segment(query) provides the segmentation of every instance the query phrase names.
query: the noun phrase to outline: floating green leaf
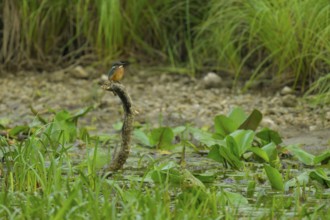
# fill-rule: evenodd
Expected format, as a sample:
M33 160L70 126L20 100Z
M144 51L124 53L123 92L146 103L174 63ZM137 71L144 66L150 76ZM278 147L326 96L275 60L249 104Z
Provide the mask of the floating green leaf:
M161 164L157 166L154 167L149 173L150 176L155 183L167 183L180 184L183 180L182 174L181 174L179 165L171 161L170 162Z
M176 127L172 129L174 134L176 135L181 133L185 131L187 128L186 126L179 126L177 127Z
M320 164L318 163L324 164L328 164L330 160L330 151L327 151L321 154L322 155L315 156L314 160L314 164Z
M289 190L289 188L293 187L297 187L298 185L301 186L308 184L309 180L309 177L310 171L306 171L308 172L304 172L299 175L300 176L294 177L294 178L290 180L285 183L285 191Z
M313 171L311 171L309 175L311 179L315 180L322 184L324 186L328 188L330 188L330 179L323 169L321 168L319 168Z
M77 122L78 118L82 117L87 114L87 113L93 109L93 106L89 106L84 108L83 108L79 110L71 116L71 119L75 122Z
M72 115L67 111L66 110L62 110L62 111L57 112L52 123L48 124L47 128L46 126L45 134L49 137L51 141L58 142L58 141L71 142L75 140L77 136L77 132L76 123L74 120L70 120L72 119Z
M314 160L315 156L307 152L302 149L297 145L290 145L285 147L288 151L294 155L298 160L307 165L314 165Z
M174 138L174 134L171 128L169 127L161 127L152 130L149 137L150 144L156 146L157 149L171 149L175 146L172 143L172 142Z
M256 181L249 181L247 188L247 196L248 198L252 198L255 191L256 185Z
M223 190L222 192L225 196L229 204L232 205L237 206L242 205L246 205L248 204L248 200L245 197L238 193L235 193Z
M137 129L133 131L133 137L141 144L145 146L151 146L149 139L149 138L142 130L138 129Z
M200 173L196 174L194 173L193 175L202 182L205 183L209 183L214 182L215 178L216 180L216 174L214 173L206 172L204 173Z
M189 131L195 139L199 141L201 143L207 145L205 146L210 146L218 144L222 145L225 144L225 141L219 139L214 137L212 134L206 131L204 131L200 129L192 127L189 127Z
M30 130L29 126L21 125L15 127L11 129L10 128L9 135L11 136L15 136L22 132L22 133L26 133L29 132L29 128Z

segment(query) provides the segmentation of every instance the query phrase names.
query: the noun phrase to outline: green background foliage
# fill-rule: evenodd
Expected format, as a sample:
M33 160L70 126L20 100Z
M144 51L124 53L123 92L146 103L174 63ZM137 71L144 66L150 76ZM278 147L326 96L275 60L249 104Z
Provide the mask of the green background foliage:
M258 77L270 77L275 76L278 81L293 85L305 90L311 83L320 78L326 80L330 70L330 5L328 0L309 1L305 0L280 1L276 0L237 0L233 1L217 0L200 1L196 0L187 0L177 1L173 0L153 1L141 0L137 1L129 0L75 0L71 1L61 0L14 0L3 0L2 5L3 9L1 29L2 33L2 41L0 57L5 66L20 68L49 68L52 64L64 66L74 62L80 62L84 64L97 63L108 65L111 60L129 57L133 62L152 63L156 65L165 64L172 71L193 74L209 70L229 72L237 79L246 74L250 79L247 85ZM328 86L319 93L327 93Z

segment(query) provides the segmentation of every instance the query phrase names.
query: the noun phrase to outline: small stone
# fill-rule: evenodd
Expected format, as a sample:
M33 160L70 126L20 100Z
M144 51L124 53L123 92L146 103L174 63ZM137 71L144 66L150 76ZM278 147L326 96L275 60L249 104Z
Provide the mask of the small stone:
M330 111L326 113L326 119L329 120L330 120Z
M269 128L273 130L278 130L278 126L277 125L272 119L268 117L264 117L261 122L261 124L260 122L261 127L265 127Z
M290 95L286 95L282 97L282 103L284 107L295 107L297 104L298 103L297 98L296 96L292 95L288 94Z
M104 74L102 74L101 79L103 81L108 81L108 76Z
M87 79L89 76L88 72L82 67L80 66L79 66L75 67L75 68L68 71L71 74L76 78L81 79Z
M290 94L294 94L294 90L291 88L287 86L285 86L280 92L281 95L284 96Z
M311 125L310 127L309 125L309 130L312 131L313 131L317 130L317 126L315 125Z
M203 79L202 81L204 88L208 89L213 88L219 88L222 84L222 78L215 73L211 72L209 72Z

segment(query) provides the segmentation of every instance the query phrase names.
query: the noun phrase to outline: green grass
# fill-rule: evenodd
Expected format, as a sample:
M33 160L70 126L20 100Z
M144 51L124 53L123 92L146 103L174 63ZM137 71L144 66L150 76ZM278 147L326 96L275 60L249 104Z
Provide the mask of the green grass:
M214 219L219 217L227 219L235 219L239 217L249 217L261 219L273 219L293 215L297 217L315 217L326 216L330 213L323 201L316 208L301 201L314 201L315 197L313 190L301 192L299 187L288 195L275 193L266 188L258 187L256 195L251 198L251 204L243 204L231 203L225 195L221 193L221 189L226 186L210 188L207 199L200 200L197 194L182 191L178 188L167 184L155 185L146 180L145 175L138 179L126 174L118 174L112 179L105 179L99 176L95 170L89 170L78 165L71 165L71 159L65 151L59 154L51 153L45 153L44 149L38 149L35 137L30 137L20 146L12 146L12 160L5 159L11 164L5 165L1 180L0 205L0 215L2 219L109 219L134 219L138 216L144 219ZM233 190L244 190L245 187L241 188L229 187Z
M261 115L254 111L248 116L240 109L235 109L227 116L217 116L215 122L215 131L204 131L192 126L172 128L167 127L163 135L159 136L160 128L148 131L148 127L139 127L134 137L136 143L132 148L132 153L124 171L120 171L109 178L104 178L100 173L100 167L108 162L109 155L108 148L116 137L94 136L88 135L86 129L77 127L76 123L79 117L83 117L91 108L86 108L73 114L63 110L55 113L54 119L47 121L39 119L40 124L35 122L30 125L11 128L0 127L8 135L0 136L1 161L0 172L0 219L186 219L226 219L249 218L257 219L300 218L326 218L329 214L329 188L330 184L329 173L324 167L329 165L329 151L319 157L309 154L295 146L283 146L281 139L275 131L268 130L252 131L260 122ZM219 146L228 148L227 154L217 153L213 150ZM197 152L201 149L209 150L209 157L203 156ZM170 155L164 156L158 150L172 149ZM181 142L173 145L174 134L181 137ZM18 140L18 134L27 134L25 140ZM198 143L195 147L190 137L194 137ZM76 138L85 145L76 146ZM142 140L148 145L143 147L138 143ZM242 166L238 167L233 166L238 160ZM178 166L178 154L182 163ZM158 142L164 144L156 148ZM284 168L280 162L287 164ZM255 148L252 152L250 144ZM283 190L283 181L286 186Z
M321 0L314 2L306 0L279 1L275 0L238 0L234 1L212 0L205 2L194 0L175 1L169 0L151 2L146 0L125 2L117 0L77 1L54 1L50 0L38 1L20 0L16 2L4 1L2 47L0 57L6 67L45 69L53 67L64 66L79 62L85 65L92 63L108 66L113 59L127 58L134 62L164 67L171 72L177 70L193 75L210 71L225 71L230 73L237 79L242 77L251 79L246 85L260 78L275 77L279 83L286 83L304 91L317 79L328 74L330 69L329 53L330 23L330 6L327 0Z

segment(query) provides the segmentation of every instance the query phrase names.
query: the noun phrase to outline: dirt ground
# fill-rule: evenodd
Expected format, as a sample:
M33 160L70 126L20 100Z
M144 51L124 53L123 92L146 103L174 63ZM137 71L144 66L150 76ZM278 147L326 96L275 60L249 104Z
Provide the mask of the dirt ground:
M131 71L126 74L122 83L126 86L139 113L136 117L136 121L140 123L148 123L152 126L173 126L184 125L188 123L193 125L211 127L215 116L219 114L226 114L234 107L240 106L247 111L251 111L256 108L264 114L262 125L279 131L287 144L300 143L308 150L316 153L330 148L330 106L317 107L313 106L297 95L292 90L272 91L255 89L244 94L238 90L234 91L226 86L227 83L220 80L216 86L208 84L204 78L192 78L184 75L166 74L151 74L141 71ZM102 91L99 84L103 74L93 69L76 67L50 73L19 72L15 73L0 73L0 123L9 126L27 124L36 120L35 116L31 111L29 106L33 106L41 115L50 116L49 109L55 110L66 109L73 112L88 106L94 106L93 110L83 117L80 124L89 128L91 132L99 134L113 131L112 125L122 120L122 109L119 99L109 92Z

